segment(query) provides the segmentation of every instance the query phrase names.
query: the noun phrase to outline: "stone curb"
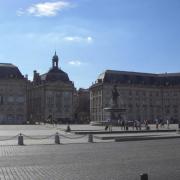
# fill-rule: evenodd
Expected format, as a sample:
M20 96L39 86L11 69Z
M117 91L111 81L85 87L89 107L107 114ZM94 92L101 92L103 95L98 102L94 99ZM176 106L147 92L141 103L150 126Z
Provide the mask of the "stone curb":
M81 135L86 134L116 134L131 133L158 133L156 132L160 133L163 132L161 133L168 132L175 132L178 130L174 129L170 129L172 130L144 130L138 131L140 130L135 131L137 130L131 131L133 130L123 131L73 131L73 133Z
M127 138L141 137L154 136L158 137L156 136L158 135L141 135L139 136L94 136L95 139L106 140L114 140L120 138L124 138L122 139Z
M119 142L130 141L140 141L149 140L153 140L168 139L175 139L180 138L180 136L153 136L155 137L151 136L146 136L142 137L144 136L139 137L135 136L136 137L125 137L115 138L115 142Z

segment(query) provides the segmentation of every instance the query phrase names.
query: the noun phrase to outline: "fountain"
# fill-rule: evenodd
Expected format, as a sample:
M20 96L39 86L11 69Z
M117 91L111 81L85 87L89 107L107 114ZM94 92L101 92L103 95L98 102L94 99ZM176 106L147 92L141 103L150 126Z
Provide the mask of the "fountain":
M112 96L111 98L110 105L109 107L105 107L104 109L104 113L105 112L109 113L109 117L108 120L111 125L115 125L121 122L118 121L120 121L124 118L126 111L126 109L124 108L120 108L118 105L118 100L119 94L117 89L117 85L114 85L112 91Z

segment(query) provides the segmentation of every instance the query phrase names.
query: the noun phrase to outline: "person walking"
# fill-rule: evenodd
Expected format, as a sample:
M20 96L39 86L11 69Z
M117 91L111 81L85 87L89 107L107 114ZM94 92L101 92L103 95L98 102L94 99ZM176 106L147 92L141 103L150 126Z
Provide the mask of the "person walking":
M106 124L105 127L105 131L109 130L108 129L108 124Z
M121 128L125 130L125 121L123 119L121 122Z

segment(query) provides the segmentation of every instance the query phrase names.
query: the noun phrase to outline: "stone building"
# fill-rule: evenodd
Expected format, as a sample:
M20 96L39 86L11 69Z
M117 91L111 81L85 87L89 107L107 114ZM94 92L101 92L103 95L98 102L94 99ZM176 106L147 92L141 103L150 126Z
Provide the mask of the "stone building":
M26 96L26 92L28 83L27 79L23 76L17 67L12 64L8 63L0 63L0 124L22 124L26 123L27 107Z
M164 121L168 119L172 122L177 122L180 118L180 73L172 73L156 74L135 72L115 71L111 70L107 70L100 75L96 81L90 88L90 115L91 121L102 121L107 119L106 115L104 111L104 108L109 106L111 99L111 93L113 85L117 85L117 88L119 93L118 106L127 109L126 120L138 120L142 121L147 120L153 122L155 119L164 120Z
M85 89L81 88L76 92L76 102L75 113L75 117L76 123L89 123L90 119L90 102L89 89Z
M73 98L74 86L73 82L69 80L68 74L63 71L59 67L58 62L59 64L59 59L55 51L55 54L52 59L52 66L48 72L44 74L40 75L37 71L34 71L34 76L33 81L30 86L28 90L28 120L33 123L33 122L37 122L54 121L60 123L64 123L71 122L73 119Z

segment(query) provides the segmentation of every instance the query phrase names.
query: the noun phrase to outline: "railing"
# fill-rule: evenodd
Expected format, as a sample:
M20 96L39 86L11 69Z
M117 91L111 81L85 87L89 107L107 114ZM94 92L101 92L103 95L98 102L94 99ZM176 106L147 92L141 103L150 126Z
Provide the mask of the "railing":
M59 133L58 131L57 133L49 135L43 136L44 137L40 136L32 136L21 133L17 134L17 135L6 138L4 138L0 139L0 142L3 141L15 140L17 137L18 143L18 145L24 145L24 138L34 140L42 140L49 139L53 137L54 137L55 143L56 144L60 144L60 141L61 137L68 139L74 140L76 139L80 139L85 137L88 136L88 142L93 142L93 135L89 134L91 135L76 135L69 133L67 135Z

